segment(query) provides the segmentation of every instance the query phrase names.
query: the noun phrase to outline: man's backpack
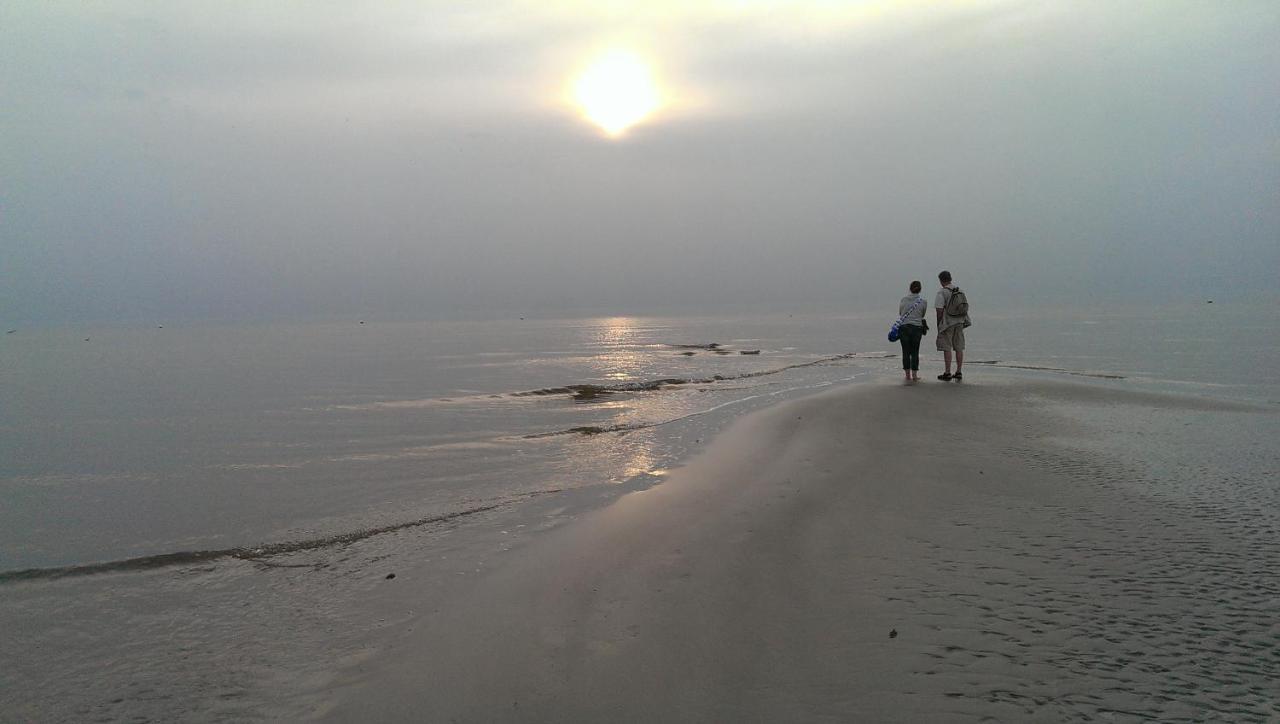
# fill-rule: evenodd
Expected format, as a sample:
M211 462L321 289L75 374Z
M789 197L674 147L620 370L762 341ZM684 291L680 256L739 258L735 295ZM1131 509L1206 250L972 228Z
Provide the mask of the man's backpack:
M957 287L953 289L944 309L946 315L952 317L963 317L968 316L969 306L965 292Z

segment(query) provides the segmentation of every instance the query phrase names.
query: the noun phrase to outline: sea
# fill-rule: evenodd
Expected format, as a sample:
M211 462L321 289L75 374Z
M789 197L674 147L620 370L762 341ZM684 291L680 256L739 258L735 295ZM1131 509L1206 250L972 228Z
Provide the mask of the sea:
M291 686L318 689L333 685L317 655L359 657L362 637L394 616L354 621L348 603L392 570L397 557L436 558L450 575L468 574L489 555L632 491L658 485L740 415L839 386L900 379L901 353L885 337L895 309L700 316L518 317L473 321L381 321L377 319L232 325L161 323L16 328L0 336L0 626L9 631L0 690L2 712L20 719L227 719L291 717L302 714L270 694L289 671ZM1026 309L986 313L975 303L963 384L981 384L985 375L1070 379L1089 384L1280 405L1280 349L1271 320L1256 304L1199 301L1171 306ZM923 384L935 384L942 362L929 335L923 343Z

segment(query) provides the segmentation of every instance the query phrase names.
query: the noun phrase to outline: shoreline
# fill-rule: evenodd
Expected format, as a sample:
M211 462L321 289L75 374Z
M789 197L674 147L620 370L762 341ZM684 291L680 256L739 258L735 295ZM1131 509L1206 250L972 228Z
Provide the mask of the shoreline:
M1275 413L1246 405L1056 382L984 379L982 384L902 386L873 383L784 403L744 417L662 485L629 495L509 554L505 561L447 597L429 595L430 581L408 576L391 601L433 600L433 608L369 658L348 667L312 701L312 715L325 719L508 721L871 719L879 721L1084 718L1117 714L1191 720L1214 714L1276 716L1266 689L1280 672L1280 661L1257 658L1271 642L1264 596L1280 594L1275 582L1238 585L1237 574L1280 571L1267 522L1252 521L1251 544L1197 521L1195 504L1170 514L1133 483L1145 474L1138 461L1061 442L1098 438L1099 426L1063 413L1064 408L1100 409L1126 427L1151 428L1151 417L1168 416L1173 435L1180 415L1231 416ZM1198 650L1187 618L1209 637L1234 631L1238 643L1204 643L1226 674L1178 664ZM1225 569L1198 571L1207 550L1222 558ZM1219 696L1212 693L1216 675L1236 682ZM1169 572L1194 577L1199 587L1187 591ZM1236 604L1228 616L1216 613L1229 598ZM1143 575L1154 564L1162 576Z

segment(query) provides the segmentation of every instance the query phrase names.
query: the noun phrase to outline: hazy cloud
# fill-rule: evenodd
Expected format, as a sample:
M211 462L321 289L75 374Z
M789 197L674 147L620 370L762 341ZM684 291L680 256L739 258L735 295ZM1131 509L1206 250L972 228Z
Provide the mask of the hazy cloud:
M1266 289L1280 258L1280 49L1280 7L1271 2L691 3L381 3L17 2L0 7L0 304L12 320L194 316L365 315L434 316L471 308L572 307L624 312L661 306L820 301L872 304L946 265L988 299L1039 300L1082 289L1096 299L1242 294ZM605 140L572 112L562 93L591 51L619 42L651 55L674 99L672 107L618 141Z

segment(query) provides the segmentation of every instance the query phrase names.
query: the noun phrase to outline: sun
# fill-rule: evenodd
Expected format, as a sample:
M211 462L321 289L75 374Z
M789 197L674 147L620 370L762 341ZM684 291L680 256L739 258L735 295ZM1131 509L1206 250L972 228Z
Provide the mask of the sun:
M618 136L653 113L661 104L661 96L649 65L639 55L626 51L616 50L600 55L574 82L574 99L588 120L598 126L609 136Z

